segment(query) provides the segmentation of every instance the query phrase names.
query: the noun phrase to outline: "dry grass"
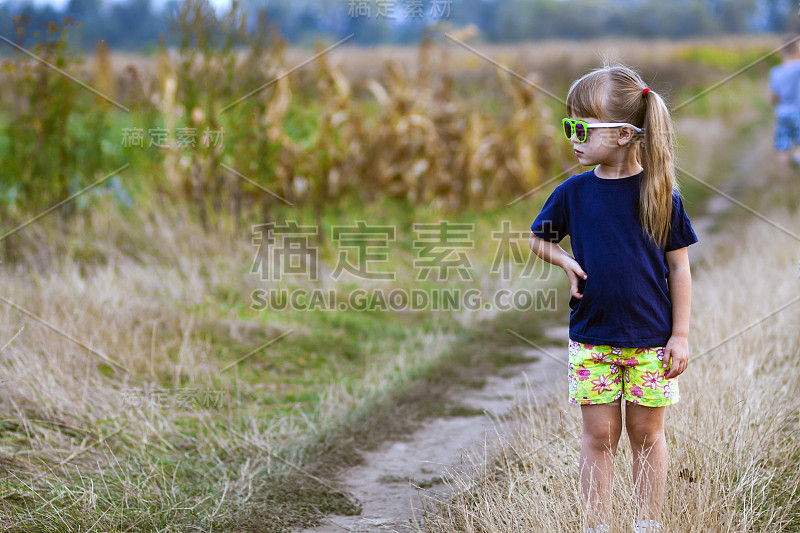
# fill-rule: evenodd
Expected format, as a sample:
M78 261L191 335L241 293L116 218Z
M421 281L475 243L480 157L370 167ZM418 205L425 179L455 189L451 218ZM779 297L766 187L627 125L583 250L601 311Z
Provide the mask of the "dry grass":
M205 486L212 486L218 477L232 496L247 490L247 475L258 467L254 463L241 472L229 472L226 466L213 460L219 472L200 471L196 488L181 484L186 474L178 459L185 453L187 463L245 446L249 435L213 429L227 417L214 415L213 409L195 409L175 405L166 409L135 394L140 388L169 390L175 387L216 388L219 362L194 332L199 317L182 315L181 306L200 303L210 287L200 272L211 248L218 261L226 262L215 270L220 274L241 260L242 248L208 239L201 246L187 247L187 226L160 220L139 220L139 225L115 243L113 221L99 208L94 214L94 221L105 223L106 238L92 242L103 261L93 264L84 257L58 256L48 227L30 227L24 237L29 256L15 268L2 270L4 297L127 368L131 373L120 371L94 354L4 305L1 338L14 339L2 352L2 378L5 388L0 405L4 426L2 446L4 478L3 495L4 502L28 502L22 509L5 508L3 523L31 528L118 522L125 513L134 525L145 518L137 515L168 501L163 510L198 505ZM164 257L154 258L144 249L138 258L124 255L125 242L139 237L144 243L148 233L157 234ZM211 430L188 435L179 429L190 422ZM173 520L184 511L169 510L162 516L152 516L153 522ZM62 237L75 238L82 228L74 228Z
M490 371L500 352L484 349L486 336L469 315L461 318L476 336L453 350L454 328L427 314L425 328L384 315L374 336L346 338L346 322L325 324L302 313L245 313L250 290L264 284L248 272L255 252L249 237L222 226L209 235L177 205L167 214L140 209L122 214L112 203L98 202L86 216L63 223L55 215L12 236L17 261L0 271L1 296L18 307L0 304L0 473L0 521L15 531L97 529L146 531L199 526L277 532L287 525L309 525L321 513L357 512L357 506L328 480L339 468L359 461L359 450L414 428L418 412L443 406L450 386ZM366 356L347 367L345 362L303 371L291 365L290 356L334 358L343 344L355 344ZM241 354L290 329L293 351L268 350L227 373L221 370ZM315 387L314 405L274 405L283 395L290 399L287 374L295 374ZM39 323L19 310L23 308L94 350L90 351ZM338 314L337 320L367 321L366 313ZM537 325L527 321L514 327L533 337ZM481 262L475 266L482 280L488 267ZM447 353L470 360L453 364Z
M694 532L748 531L797 531L800 510L798 437L800 398L800 338L800 305L796 302L800 253L794 239L761 222L753 222L746 227L731 229L723 260L712 252L694 278L691 348L693 361L680 379L682 400L668 411L666 433L671 457L663 521L669 531ZM579 409L566 403L566 377L550 388L531 391L514 416L514 431L499 438L493 446L482 451L481 462L489 458L486 468L467 465L448 482L458 492L450 501L431 506L426 531L438 532L575 531L582 521L577 473L581 431ZM629 446L621 444L616 463L614 507L618 524L630 524L634 513ZM799 227L800 213L772 213L772 218L788 227ZM769 315L792 300L795 304L775 314ZM766 320L748 330L751 325L768 316ZM611 531L629 531L621 527Z
M291 328L296 338L321 334L313 325L274 314L265 320L240 318L220 310L219 293L232 291L244 299L255 279L247 273L254 254L248 239L223 234L205 235L199 226L180 217L138 212L122 216L110 205L98 205L87 219L74 221L75 227L36 225L15 236L21 255L15 265L2 269L2 297L16 306L0 305L0 387L0 469L4 481L0 493L0 522L20 530L86 529L96 522L101 530L130 527L138 531L203 524L209 527L235 521L237 513L270 495L275 476L292 470L282 458L306 465L303 450L421 373L452 340L447 332L438 330L394 344L392 354L382 354L386 344L365 345L371 354L362 380L317 377L322 384L316 408L271 410L268 401L282 392L266 373L258 374L256 357L241 373L221 371L232 359L232 347L242 345L244 352ZM87 350L20 312L23 308L93 350ZM347 497L324 494L329 488L316 486L319 500Z

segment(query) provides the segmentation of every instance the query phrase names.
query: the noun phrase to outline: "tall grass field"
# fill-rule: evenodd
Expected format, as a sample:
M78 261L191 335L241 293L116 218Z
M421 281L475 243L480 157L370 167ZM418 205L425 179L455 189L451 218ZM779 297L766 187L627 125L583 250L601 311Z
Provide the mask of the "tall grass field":
M0 522L7 531L254 531L276 533L314 526L327 514L357 514L361 507L339 483L341 473L386 439L407 437L425 418L446 412L452 384L479 387L487 375L519 360L519 342L503 332L510 327L531 339L567 317L563 276L537 261L526 274L528 227L552 187L577 169L559 129L563 106L536 86L563 96L570 80L612 55L638 68L676 104L775 48L775 35L681 42L593 41L588 55L586 43L558 42L485 47L485 52L536 84L527 83L464 49L428 38L419 47L369 49L342 47L285 76L286 71L324 49L292 50L273 33L243 34L237 16L218 16L193 1L182 3L177 48L137 57L104 48L81 54L69 48L70 23L52 23L33 53L97 90L90 91L22 52L0 59ZM737 336L733 335L796 296L798 243L768 225L737 226L747 214L714 218L720 245L696 266L692 342L695 358L681 383L683 400L668 416L672 466L665 524L680 531L793 531L797 512L797 307L789 307ZM489 461L452 478L453 499L430 504L425 531L569 531L579 525L574 477L579 423L555 389L522 403L515 415L516 430L486 452ZM708 183L681 176L689 215L701 216L716 187L723 187L789 228L797 228L797 191L784 179L776 189L749 182L750 168L768 168L770 113L764 79L776 56L765 60L677 113L680 164ZM360 309L300 309L259 306L255 291L270 289L332 291L342 300L374 287L432 293L445 286L490 295L502 290L553 288L561 302L556 310L388 310L373 302ZM418 279L414 229L443 221L468 226L471 278ZM378 270L397 274L385 283L351 276L332 279L342 250L335 228L356 227L359 221L395 231ZM264 257L258 228L268 223L314 227L300 254L322 275L266 279L256 268ZM631 506L625 447L619 457L616 512L622 521ZM506 255L507 278L496 269L497 232L505 226L523 256Z

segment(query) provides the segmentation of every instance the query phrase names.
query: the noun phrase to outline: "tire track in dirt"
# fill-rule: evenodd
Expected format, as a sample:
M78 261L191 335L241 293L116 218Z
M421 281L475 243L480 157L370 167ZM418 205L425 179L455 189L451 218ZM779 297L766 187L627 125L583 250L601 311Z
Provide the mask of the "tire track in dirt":
M548 354L536 349L524 349L524 355L531 362L504 368L499 375L487 376L485 385L478 390L470 389L455 396L453 400L474 410L483 410L485 414L473 416L441 417L428 420L416 431L403 440L385 442L375 450L364 453L364 464L345 472L341 485L362 504L362 513L358 516L326 516L320 526L304 530L304 533L340 533L344 531L365 533L380 532L405 532L414 530L412 523L422 516L423 500L433 499L441 501L448 491L440 481L459 461L462 454L469 454L473 447L493 438L503 427L502 417L519 402L520 397L527 395L528 386L535 392L538 387L563 377L566 386L565 362L551 357L565 353L568 337L568 327L556 327L545 330L545 335L552 340L545 348Z

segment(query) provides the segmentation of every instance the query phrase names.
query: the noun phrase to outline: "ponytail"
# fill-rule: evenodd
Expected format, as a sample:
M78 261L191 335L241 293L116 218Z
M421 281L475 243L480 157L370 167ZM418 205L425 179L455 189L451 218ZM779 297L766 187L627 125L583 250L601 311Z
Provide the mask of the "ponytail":
M644 171L644 177L640 191L640 221L645 232L659 245L665 244L669 233L672 210L672 193L676 186L674 158L674 135L670 113L663 99L651 89L641 95L645 101L644 127L640 161Z

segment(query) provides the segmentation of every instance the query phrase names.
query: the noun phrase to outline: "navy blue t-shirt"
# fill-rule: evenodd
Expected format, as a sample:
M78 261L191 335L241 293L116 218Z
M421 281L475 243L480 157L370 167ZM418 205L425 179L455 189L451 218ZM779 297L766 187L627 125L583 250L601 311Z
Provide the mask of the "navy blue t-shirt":
M584 295L581 299L570 296L570 338L578 342L599 345L607 344L617 347L647 347L664 346L672 334L672 310L667 278L669 270L665 252L688 246L698 241L677 191L673 191L673 205L670 229L666 245L658 247L645 233L639 220L639 189L643 174L617 179L598 178L593 169L582 174L572 176L556 187L531 226L531 231L537 236L550 242L559 242L569 234L574 257L587 275L587 280L579 279L578 291Z

